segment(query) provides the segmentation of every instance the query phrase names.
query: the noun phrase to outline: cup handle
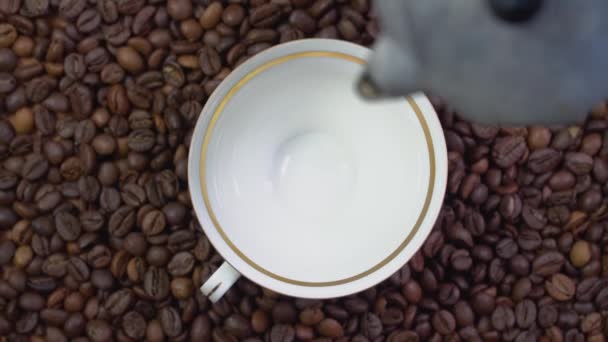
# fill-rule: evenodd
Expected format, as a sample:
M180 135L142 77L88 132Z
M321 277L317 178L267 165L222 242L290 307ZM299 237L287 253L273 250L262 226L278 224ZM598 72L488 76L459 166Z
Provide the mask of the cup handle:
M240 278L241 274L225 261L201 287L202 293L208 297L212 303L217 302L232 286L236 281Z

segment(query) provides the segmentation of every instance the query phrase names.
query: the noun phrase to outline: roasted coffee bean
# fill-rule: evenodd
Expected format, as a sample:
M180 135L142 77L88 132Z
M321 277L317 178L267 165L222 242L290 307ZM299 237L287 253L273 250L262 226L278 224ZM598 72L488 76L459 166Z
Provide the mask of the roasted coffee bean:
M12 241L6 240L0 242L0 265L3 265L9 262L12 258L15 252L16 247L14 243Z
M17 57L13 51L5 47L1 48L0 49L0 72L9 72L13 70L17 64Z
M77 84L70 88L68 95L70 101L71 107L75 115L79 118L83 118L87 117L91 114L93 107L93 96L88 88L81 84Z
M278 324L273 326L270 332L270 342L276 342L293 341L295 338L295 331L293 327L289 325Z
M104 162L99 166L97 178L102 185L108 187L114 185L118 181L119 177L119 170L114 163ZM111 188L103 188L108 189L116 190L117 189ZM102 192L103 194L103 189Z
M228 5L224 10L222 14L222 21L226 24L232 26L237 26L241 23L245 16L245 12L244 8L240 5L236 4Z
M597 295L595 301L596 299L596 306L601 310L606 310L608 307L608 290L607 288L603 288Z
M146 331L146 338L151 341L164 341L164 333L162 329L162 327L159 321L157 320L152 320L148 325ZM207 334L203 336L209 339L210 339L211 333L211 328L209 328L208 336Z
M34 123L39 132L45 135L50 135L54 133L55 129L56 121L56 117L53 113L48 110L43 106L34 106ZM43 104L52 110L57 111L67 110L67 99L61 95L51 95Z
M187 250L192 248L196 245L196 241L194 239L194 233L188 230L178 230L170 235L167 240L167 244L169 249L174 253L180 251Z
M91 267L96 268L100 268L105 267L109 265L112 258L112 255L108 247L99 245L92 248L87 254L87 262Z
M525 223L529 226L534 229L542 229L547 223L547 219L542 211L539 210L528 205L524 205L522 208L522 217Z
M84 212L80 214L80 220L83 230L90 232L94 232L100 230L103 226L105 222L104 216L98 211L89 210Z
M223 9L221 2L212 2L206 8L199 19L201 26L205 29L210 29L216 26L220 22Z
M174 297L180 299L188 299L192 295L193 287L193 281L188 278L174 278L171 283L171 292Z
M320 322L324 318L324 314L322 310L318 308L308 308L299 313L299 318L300 322L305 325L311 325L309 326L315 325Z
M511 166L520 160L526 151L526 146L525 142L523 138L518 136L512 136L514 137L509 137L497 139L496 143L494 144L492 152L492 156L496 165L502 168L506 168Z
M143 188L135 184L131 183L124 186L122 190L121 197L124 203L130 206L134 207L138 207L144 204L146 200L146 194Z
M572 245L570 252L570 260L573 266L578 267L582 267L586 265L591 259L591 247L589 243L583 240L580 240Z
M221 70L222 66L220 55L218 53L213 47L204 47L199 53L199 61L201 69L205 75L212 76L216 75Z
M34 257L33 252L30 246L21 246L16 250L13 261L16 267L23 268L29 267L30 262L32 262Z
M55 226L60 237L66 241L74 241L80 236L81 232L81 225L77 218L73 215L66 211L58 211L54 216L54 220Z
M470 325L474 323L474 315L473 311L471 307L467 302L463 301L458 301L454 306L454 315L457 325L461 327L465 327Z
M316 24L314 20L307 12L303 10L297 9L292 12L289 18L289 23L306 34L311 34L316 28Z
M95 136L96 127L92 120L81 120L76 126L74 132L74 138L77 145L83 144L87 144L91 142Z
M41 310L40 317L42 320L50 325L63 326L68 317L68 313L63 310L59 309L52 309L46 308Z
M62 277L66 274L67 270L67 261L66 257L60 254L52 254L45 260L42 266L42 271L46 274L53 277Z
M447 283L448 284L443 284L439 286L438 299L439 302L444 305L453 305L457 302L460 297L460 290L457 286L453 284Z
M16 112L20 108L21 108L25 105L27 100L24 87L18 87L12 92L7 95L5 99L5 103L6 109L10 112ZM601 170L599 167L596 169Z
M271 27L276 24L281 17L281 8L273 3L269 3L254 8L250 12L249 20L252 26L258 28L265 27Z
M17 66L13 74L19 80L24 82L42 74L44 70L43 65L36 60L29 60L28 62ZM2 35L2 29L0 26L0 35ZM0 40L3 38L0 36ZM0 45L1 47L1 40Z
M22 13L27 17L35 17L43 15L47 13L49 4L49 1L43 0L24 0L23 3Z
M226 332L236 337L241 339L251 335L251 329L248 320L240 314L233 314L228 316L224 322L224 328Z
M101 192L99 200L101 208L108 212L113 212L117 210L121 204L120 192L114 188L106 188L104 187Z
M527 140L528 146L531 150L535 150L547 147L550 144L552 135L550 130L546 127L534 126L529 128L528 132L528 136Z
M604 286L608 285L606 282L599 279L595 277L591 277L583 280L577 285L576 290L576 299L582 301L589 301L593 299L600 291Z
M16 28L12 25L7 23L4 23L0 25L0 48L3 48L10 47L16 39L17 37L17 32Z
M343 336L344 332L342 327L339 322L335 320L330 318L326 318L319 323L317 327L317 330L321 336L332 338L338 338Z
M17 87L17 82L16 78L12 75L8 73L0 73L0 93L8 93L15 89L16 85Z
M140 108L144 108L146 109L150 107L152 101L152 97L147 89L136 84L132 84L127 90L127 96L133 105L135 107Z
M5 190L11 189L15 187L17 185L18 179L17 175L16 175L11 172L5 171L1 171L0 176L0 189Z
M124 331L127 336L133 339L140 339L144 338L146 326L146 322L142 315L135 311L131 311L123 316L122 321L122 327Z
M246 42L248 45L254 45L260 43L271 43L277 40L278 36L278 33L272 30L268 29L254 29L249 31L246 37ZM251 49L251 46L248 48Z
M502 305L498 305L492 314L491 318L492 326L499 331L502 331L509 328L513 327L515 323L515 315L512 309Z
M572 172L577 175L582 175L586 174L590 172L593 166L593 161L592 157L583 153L575 152L570 152L565 155L565 166Z
M125 312L133 303L135 299L133 292L127 289L123 289L113 293L108 297L105 303L104 308L110 315L114 316L118 316Z
M527 329L533 325L536 321L537 313L536 305L533 301L529 300L524 300L517 304L515 308L515 314L517 326L523 329Z
M26 292L19 297L19 306L23 309L29 311L37 311L41 310L44 306L45 302L44 298L40 295L36 293L30 292Z
M144 255L146 251L147 243L145 237L142 233L129 233L125 238L123 244L124 248L129 251L129 253L135 256L140 256Z
M26 83L25 87L26 95L29 100L34 103L40 103L48 97L53 90L57 87L57 82L53 78L46 76L42 76L33 79Z
M528 230L523 230L518 238L518 244L522 250L529 251L533 251L537 249L542 243L542 239L539 233L534 231Z
M602 318L600 314L595 312L588 315L582 320L581 325L581 329L583 333L588 333L596 331L600 331L602 326Z
M117 50L116 55L117 61L120 66L125 70L134 73L139 73L144 67L144 62L142 58L139 54L134 48L129 46L125 47L122 47Z
M504 259L509 259L513 258L518 251L518 247L514 240L513 240L509 238L505 238L497 243L496 248L496 254L500 257Z
M382 323L379 317L375 314L371 312L367 312L362 316L360 320L361 328L361 333L365 336L371 340L375 339L382 334Z
M129 233L133 227L135 223L135 212L131 207L127 206L122 206L111 215L109 219L108 226L109 232L113 235L117 237L122 237Z
M95 202L99 196L101 188L97 179L91 176L84 176L79 179L78 184L79 192L83 200L90 203Z
M62 16L72 19L77 17L86 7L86 1L78 0L61 0L59 3L59 11Z
M194 258L191 253L187 252L180 252L175 254L167 266L168 272L173 276L183 276L189 273L193 269L194 265Z
M538 316L538 320L539 326L543 328L547 328L551 326L557 322L559 313L557 308L552 305L546 305L539 308Z
M65 58L64 63L64 71L66 75L76 80L81 78L85 75L86 71L86 66L84 56L76 53L72 53Z
M40 178L45 175L48 170L48 161L38 154L29 154L26 158L21 171L21 176L25 179L29 181L34 181Z
M104 65L100 73L100 80L105 83L110 84L116 84L123 80L125 76L125 71L121 67L121 66L116 63L109 63Z
M160 320L163 330L168 337L174 337L180 334L182 330L182 324L180 316L178 312L172 307L166 307L160 310Z
M88 280L90 273L89 269L87 265L81 258L77 257L72 257L67 264L67 268L68 274L78 282L83 282Z
M110 271L103 269L105 270L93 270L91 274L91 282L94 287L101 289L111 289L114 283L114 279Z
M120 84L115 84L108 89L106 95L108 109L113 113L121 115L126 115L130 109L130 105L125 88ZM109 127L115 136L121 136L125 134L127 129L126 125L123 129L122 122L118 120L124 120L124 118L118 117L113 117L109 123ZM111 121L115 119L115 122Z
M150 267L144 276L144 287L146 294L155 299L160 300L164 298L168 295L170 290L169 277L167 273L163 269L155 267Z
M145 215L142 222L142 231L147 235L155 235L161 233L164 229L166 225L166 221L165 216L163 212L159 210L152 210Z
M57 288L57 283L54 279L50 277L40 276L32 276L27 280L27 284L28 288L40 293L44 293L48 294Z
M64 330L67 336L71 337L75 337L81 335L84 331L86 323L85 319L83 315L79 313L74 313L69 315L64 325Z
M146 6L139 11L135 16L133 22L132 28L134 34L139 35L144 35L148 33L153 27L152 20L156 10L154 6Z
M353 297L345 300L344 303L346 310L352 313L359 313L357 314L363 313L367 311L369 307L369 303L363 299L358 297Z
M113 257L110 266L110 270L113 275L118 278L123 277L126 273L126 271L129 259L129 256L126 250L122 250L115 253Z
M145 152L149 150L153 147L155 143L155 139L154 132L148 129L140 129L138 130L132 131L128 138L128 145L131 150L138 152Z
M130 28L125 21L119 21L112 24L103 26L102 29L104 37L110 44L118 46L125 43L131 35Z
M15 328L16 332L23 334L30 333L37 326L39 318L39 314L36 312L27 312L20 317L15 324Z
M439 333L443 335L447 335L454 331L456 325L456 321L454 317L450 312L445 310L441 310L433 314L432 319L433 328Z
M562 156L561 153L553 149L547 148L534 151L529 155L528 161L528 166L530 170L536 173L544 173L552 170L559 165L562 160Z
M112 336L112 327L106 321L102 320L92 320L87 323L86 328L86 335L93 341L97 342L101 342L111 340Z
M552 275L558 272L565 263L565 259L563 255L557 252L548 252L541 254L536 258L535 258L532 264L532 269L535 274L541 276L547 276Z
M545 287L548 294L553 298L558 301L565 301L569 300L574 297L576 288L575 289L575 284L571 279L564 275L559 273L553 275L550 280L545 281Z

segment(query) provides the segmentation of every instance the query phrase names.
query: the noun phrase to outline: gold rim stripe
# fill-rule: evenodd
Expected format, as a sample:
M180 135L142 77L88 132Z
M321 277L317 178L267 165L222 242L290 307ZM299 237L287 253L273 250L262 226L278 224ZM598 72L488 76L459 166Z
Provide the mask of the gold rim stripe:
M232 250L236 254L251 267L267 276L279 281L294 285L309 287L323 287L341 285L361 279L377 271L393 260L396 256L400 254L417 233L426 215L429 208L434 188L436 170L435 165L435 153L433 143L427 123L418 105L411 97L407 97L407 102L413 109L422 127L427 143L430 168L430 178L423 207L411 231L397 249L377 264L365 271L350 277L333 281L319 282L302 281L281 276L270 271L257 264L242 252L229 238L222 227L214 212L209 198L206 180L206 158L213 130L221 114L231 99L237 92L257 75L275 66L295 59L312 57L321 58L338 58L360 64L365 64L364 60L347 54L325 51L313 51L292 54L272 60L256 68L240 80L231 88L215 110L205 133L200 160L200 173L202 192L205 205L209 215L217 231L225 242Z

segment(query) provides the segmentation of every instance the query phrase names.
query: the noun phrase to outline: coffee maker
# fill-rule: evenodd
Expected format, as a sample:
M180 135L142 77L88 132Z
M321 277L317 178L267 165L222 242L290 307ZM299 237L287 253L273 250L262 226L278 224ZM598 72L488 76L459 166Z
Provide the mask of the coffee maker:
M381 34L374 46L368 65L357 86L361 95L369 99L379 99L422 91L432 93L442 98L463 117L475 122L494 125L556 124L574 123L582 120L593 106L603 101L608 93L608 21L605 17L608 12L608 1L602 0L573 1L569 0L377 0L375 3L381 26Z

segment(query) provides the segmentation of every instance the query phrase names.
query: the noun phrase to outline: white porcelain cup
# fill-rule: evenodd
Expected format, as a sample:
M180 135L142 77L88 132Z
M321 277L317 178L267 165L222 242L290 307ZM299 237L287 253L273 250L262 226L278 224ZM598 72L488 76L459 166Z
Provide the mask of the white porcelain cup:
M202 286L202 292L215 302L224 295L241 275L278 293L305 298L326 298L343 296L364 290L384 280L404 265L420 247L431 230L441 207L447 179L447 153L441 128L434 109L424 95L416 94L410 97L369 103L358 96L355 86L368 54L368 48L336 40L311 39L283 44L258 54L234 70L220 85L208 100L198 120L190 146L188 175L191 197L196 214L209 240L226 261Z

